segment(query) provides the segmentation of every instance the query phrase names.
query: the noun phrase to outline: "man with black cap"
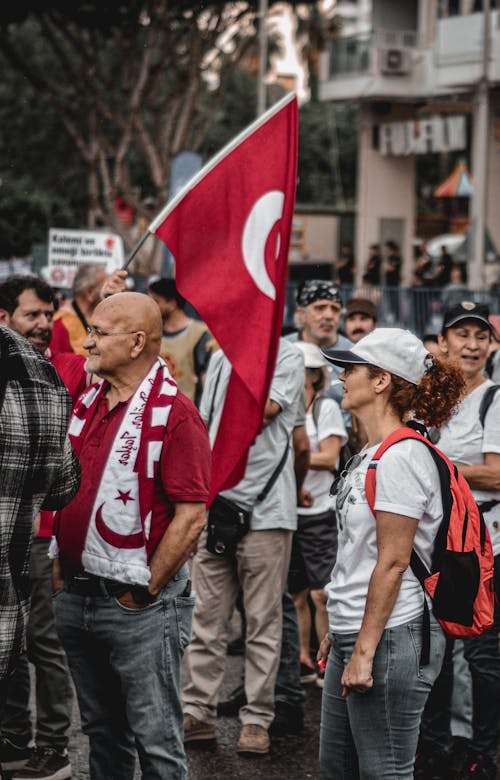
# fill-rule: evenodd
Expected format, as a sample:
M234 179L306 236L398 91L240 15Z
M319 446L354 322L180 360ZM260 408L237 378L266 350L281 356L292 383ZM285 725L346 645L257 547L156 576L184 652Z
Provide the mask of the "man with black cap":
M353 297L347 303L344 318L344 322L345 334L351 342L356 343L362 338L375 329L377 325L377 313L375 304L367 298L359 297Z
M297 305L296 322L301 339L306 342L315 344L322 348L350 349L353 344L344 336L338 332L339 328L342 309L342 303L339 287L331 281L310 279L303 282L298 286L296 298ZM326 393L340 404L343 393L342 384L337 380L342 370L338 367L330 365L329 370L332 385ZM299 338L299 334L293 333L287 339L295 341ZM350 420L351 416L347 415L346 421Z

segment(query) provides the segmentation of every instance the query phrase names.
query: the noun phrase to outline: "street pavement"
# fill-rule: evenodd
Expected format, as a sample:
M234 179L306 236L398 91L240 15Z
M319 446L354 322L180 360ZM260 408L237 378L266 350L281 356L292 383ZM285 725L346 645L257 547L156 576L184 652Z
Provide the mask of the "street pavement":
M240 727L238 718L220 718L217 722L218 737L216 746L210 749L189 746L187 751L189 780L252 780L259 778L266 780L320 780L318 753L321 691L315 684L307 685L307 698L305 708L305 727L302 734L279 738L272 738L270 756L251 758L237 756L236 749ZM68 751L73 769L72 780L89 780L87 738L82 734L77 707L75 703ZM228 657L226 673L221 693L223 699L239 684L242 657ZM139 780L141 776L138 769L135 776Z

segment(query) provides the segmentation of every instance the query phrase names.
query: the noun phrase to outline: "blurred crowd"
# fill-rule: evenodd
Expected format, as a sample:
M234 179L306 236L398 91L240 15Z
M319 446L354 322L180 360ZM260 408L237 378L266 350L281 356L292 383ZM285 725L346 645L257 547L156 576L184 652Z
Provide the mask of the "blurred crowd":
M333 281L306 279L296 289L296 330L281 339L260 432L251 447L243 479L215 497L206 516L210 487L210 448L214 446L232 376L231 365L204 323L188 315L174 279L153 280L145 293L128 292L125 270L108 277L98 265L86 265L76 273L71 296L63 300L37 276L12 276L0 285L0 464L0 769L15 780L63 780L72 776L68 749L73 683L90 749L90 775L93 780L133 780L137 757L144 778L186 778L185 745L214 745L219 717L239 717L242 727L236 751L243 755L266 755L274 738L292 735L304 729L304 702L310 683L324 688L319 754L324 778L495 778L500 719L500 677L497 604L494 625L479 636L459 640L447 639L431 614L430 661L425 662L424 595L409 561L414 546L430 568L434 539L443 517L440 482L431 459L418 442L400 441L377 461L377 446L414 417L439 432L439 446L463 475L483 513L493 547L497 593L500 544L500 394L494 394L500 375L500 341L486 304L470 298L463 269L444 249L434 263L423 246L417 247L412 288L431 288L440 296L442 319L434 333L425 333L429 311L413 317L413 331L379 326L382 301L369 290L387 285L393 325L400 322L401 253L396 242L371 246L360 292L354 290L354 257L348 244L342 246ZM220 696L228 651L244 656L241 684L222 702ZM372 514L365 493L366 471L377 466L377 500ZM30 712L30 664L34 666L36 713ZM241 636L228 642L236 614Z

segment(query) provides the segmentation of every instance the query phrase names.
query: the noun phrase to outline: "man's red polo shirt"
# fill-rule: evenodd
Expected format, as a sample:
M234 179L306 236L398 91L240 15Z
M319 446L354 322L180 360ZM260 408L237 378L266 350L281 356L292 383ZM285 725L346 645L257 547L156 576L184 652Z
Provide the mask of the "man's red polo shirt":
M206 428L194 404L179 391L172 405L161 455L157 481L154 489L150 537L146 544L149 561L173 516L175 502L195 502L206 503L209 493L210 471L210 447ZM56 523L56 535L61 556L69 560L72 565L82 568L81 557L102 473L128 403L120 403L109 412L107 398L102 395L85 437L80 454L82 473L80 489L73 501L59 513ZM119 518L120 508L128 498L116 485L116 496L110 496L107 506L113 506Z

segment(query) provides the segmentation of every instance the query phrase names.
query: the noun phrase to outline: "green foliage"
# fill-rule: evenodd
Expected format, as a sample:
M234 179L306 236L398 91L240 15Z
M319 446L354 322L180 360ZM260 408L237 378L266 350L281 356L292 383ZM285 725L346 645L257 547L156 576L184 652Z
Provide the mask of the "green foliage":
M0 258L28 255L33 243L46 241L49 226L67 227L85 224L87 211L86 167L70 139L61 126L56 112L51 104L35 90L25 77L11 68L0 55L1 80L0 85L0 121L2 129L0 136Z
M349 105L336 107L330 104L311 101L303 106L300 111L299 132L299 177L297 193L298 202L341 206L353 204L355 196L355 190L359 112L357 106Z
M192 149L208 159L256 117L256 77L250 66L255 64L256 22L247 9L257 9L258 0L243 4L178 0L45 0L5 0L0 6L0 121L2 125L0 149L0 255L23 254L31 241L44 242L48 226L85 226L89 215L96 225L107 223L121 233L129 247L134 241L118 219L113 206L115 198L122 195L138 214L148 219L164 205L168 186L168 171L172 157L184 149ZM354 178L352 121L348 133L338 119L338 134L342 155L336 160L328 105L302 108L299 198L302 202L338 202L343 188L347 198Z

